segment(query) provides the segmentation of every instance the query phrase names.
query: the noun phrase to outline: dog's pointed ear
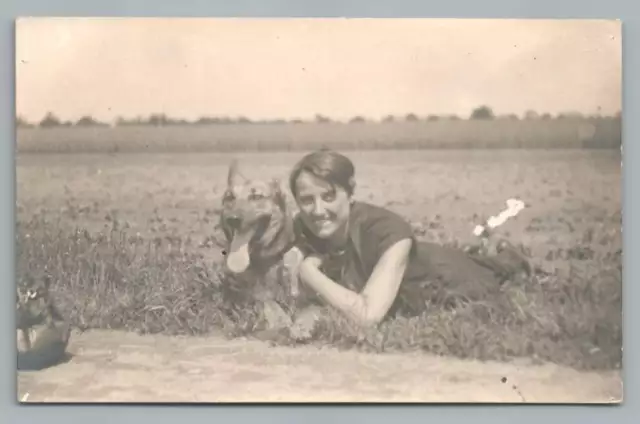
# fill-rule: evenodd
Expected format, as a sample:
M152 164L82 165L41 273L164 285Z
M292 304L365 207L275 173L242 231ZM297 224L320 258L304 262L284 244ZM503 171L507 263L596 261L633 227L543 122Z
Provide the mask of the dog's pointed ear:
M278 205L284 210L286 207L286 199L283 191L282 190L280 182L278 179L272 179L270 184L274 195L274 198Z
M239 184L239 179L242 178L239 167L239 163L237 159L233 159L229 166L227 183L229 187L233 187Z

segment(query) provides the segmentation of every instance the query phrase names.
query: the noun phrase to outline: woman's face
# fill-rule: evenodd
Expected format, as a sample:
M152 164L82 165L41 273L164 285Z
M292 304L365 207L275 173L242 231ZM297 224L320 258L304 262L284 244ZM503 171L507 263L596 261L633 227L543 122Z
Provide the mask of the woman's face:
M350 195L341 187L335 186L303 170L296 180L296 201L300 209L300 215L305 225L319 238L330 240L335 240L345 235L345 231L348 223L350 210Z

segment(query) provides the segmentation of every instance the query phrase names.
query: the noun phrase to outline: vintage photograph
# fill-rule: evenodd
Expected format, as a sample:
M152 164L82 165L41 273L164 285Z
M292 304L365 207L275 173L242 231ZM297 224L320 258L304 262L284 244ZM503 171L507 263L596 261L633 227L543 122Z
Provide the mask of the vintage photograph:
M25 17L15 21L16 121L16 312L17 402L26 403L622 403L622 23L616 20L544 19L133 18Z

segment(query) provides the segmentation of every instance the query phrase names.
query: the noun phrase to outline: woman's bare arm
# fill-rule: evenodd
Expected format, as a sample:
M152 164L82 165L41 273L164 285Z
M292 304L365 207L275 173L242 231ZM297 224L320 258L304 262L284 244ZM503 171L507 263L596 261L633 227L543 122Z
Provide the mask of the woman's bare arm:
M347 289L333 281L321 272L312 258L305 259L300 269L302 280L312 288L330 304L343 312L355 321L366 326L378 324L385 316L395 300L406 269L412 243L411 239L403 239L391 246L384 252L373 271L363 291L359 294Z

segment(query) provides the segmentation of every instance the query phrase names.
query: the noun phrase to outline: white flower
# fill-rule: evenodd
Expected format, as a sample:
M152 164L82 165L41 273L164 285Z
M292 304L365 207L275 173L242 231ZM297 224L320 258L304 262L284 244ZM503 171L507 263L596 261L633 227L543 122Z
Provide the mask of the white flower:
M522 201L515 199L511 198L506 201L507 209L503 210L496 216L491 216L487 221L487 226L492 229L502 225L510 218L515 217L520 211L524 209L525 205ZM474 229L474 233L477 237L481 234L484 229L482 226L478 226Z

